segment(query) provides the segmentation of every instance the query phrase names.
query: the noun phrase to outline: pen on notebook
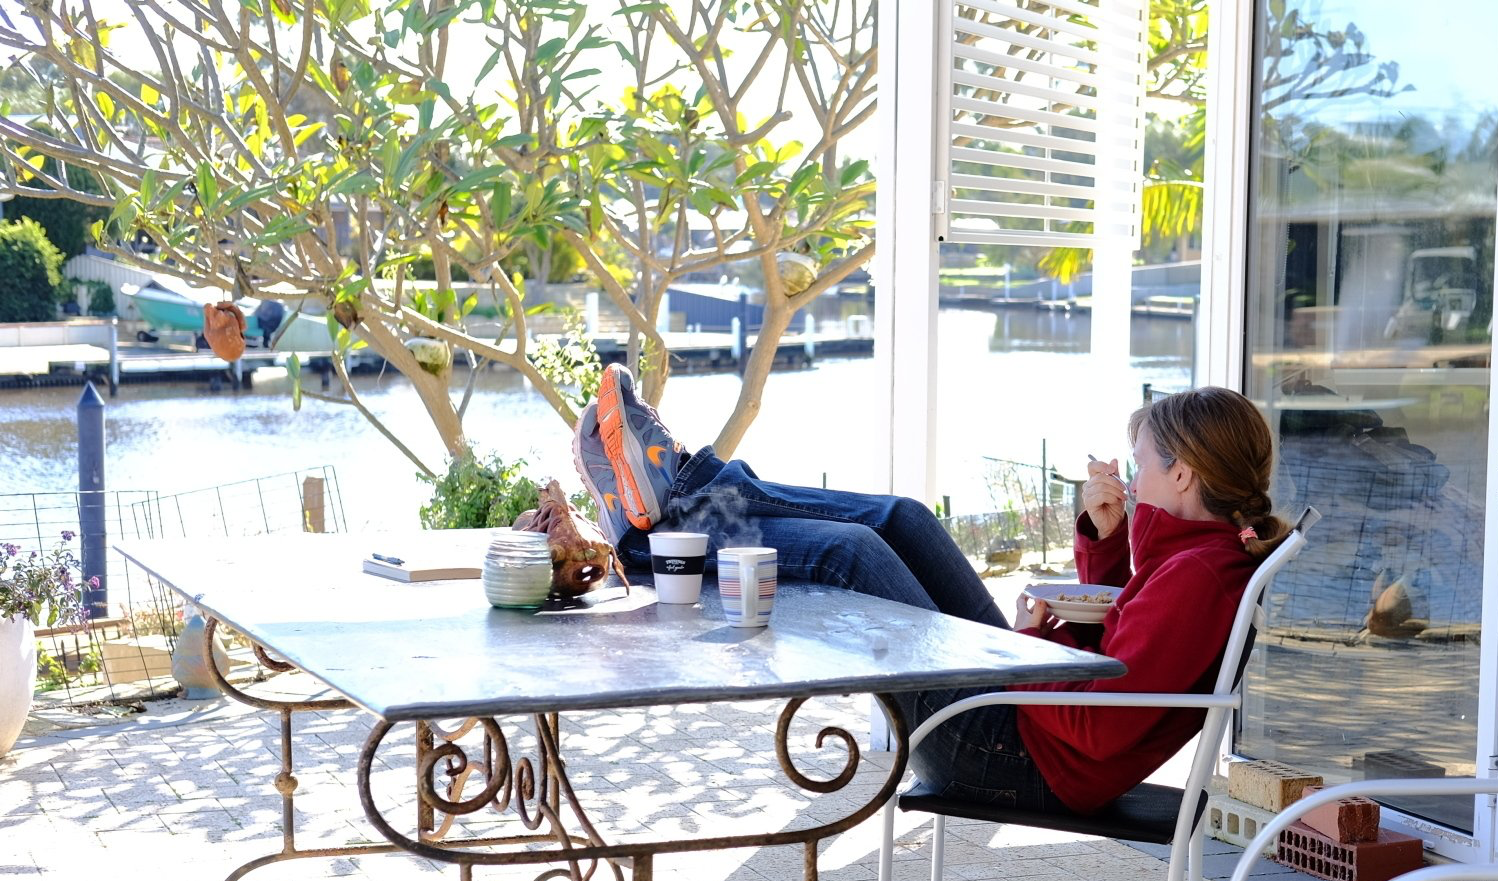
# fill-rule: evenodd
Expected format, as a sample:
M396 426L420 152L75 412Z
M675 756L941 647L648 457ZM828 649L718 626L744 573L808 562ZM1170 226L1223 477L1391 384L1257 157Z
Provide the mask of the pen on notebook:
M394 565L404 565L404 560L396 557L388 556L377 553L372 553L371 558L376 560Z

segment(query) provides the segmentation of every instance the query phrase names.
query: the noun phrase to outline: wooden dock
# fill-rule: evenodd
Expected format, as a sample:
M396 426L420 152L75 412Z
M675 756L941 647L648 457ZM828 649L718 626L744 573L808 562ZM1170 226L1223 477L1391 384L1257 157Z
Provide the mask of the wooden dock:
M285 364L286 353L251 348L233 365L204 350L197 350L181 344L118 342L112 357L108 347L87 343L64 343L0 345L0 389L83 384L92 379L109 385L112 393L118 383L138 383L155 381L204 382L213 390L251 386L256 369ZM689 373L738 370L738 355L733 334L708 332L667 332L662 334L672 359L672 371ZM778 346L774 369L808 368L816 359L830 357L867 357L873 353L872 337L817 333L785 335ZM594 340L603 364L623 362L627 354L625 334L599 334ZM364 351L355 370L379 370L383 360ZM327 367L327 355L303 356L305 368L316 373ZM752 348L758 335L750 334L747 342Z

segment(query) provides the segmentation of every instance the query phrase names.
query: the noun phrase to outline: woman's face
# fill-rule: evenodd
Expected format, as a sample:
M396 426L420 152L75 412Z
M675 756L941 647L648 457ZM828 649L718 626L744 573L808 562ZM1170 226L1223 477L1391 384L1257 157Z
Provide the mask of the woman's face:
M1130 485L1137 503L1145 503L1162 509L1174 516L1182 515L1179 464L1160 455L1149 427L1145 425L1140 427L1132 452L1135 469Z

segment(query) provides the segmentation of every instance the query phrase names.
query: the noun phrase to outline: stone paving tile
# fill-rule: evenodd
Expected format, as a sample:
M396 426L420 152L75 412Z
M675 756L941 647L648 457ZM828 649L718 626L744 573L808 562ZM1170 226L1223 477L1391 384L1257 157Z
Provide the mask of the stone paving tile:
M282 802L272 783L281 766L278 718L225 707L221 715L168 729L130 726L25 742L0 762L0 876L75 880L108 872L109 881L222 879L234 866L281 849ZM562 720L569 776L603 836L619 841L730 835L805 828L840 820L865 806L883 787L892 754L864 752L851 784L826 796L802 791L785 780L774 756L773 726L780 705L764 702L580 713ZM1131 848L1106 840L955 819L948 822L947 877L964 881L1021 878L1031 881L1151 881L1164 876L1163 852ZM294 720L294 773L298 781L294 818L299 848L379 842L358 801L352 773L372 721L356 710L298 714ZM655 876L664 881L779 881L800 877L803 850L797 846L658 856ZM831 779L844 769L847 754L835 738L818 751L812 741L821 726L840 725L866 743L866 698L817 701L802 707L793 723L791 753L796 768L815 780ZM335 878L402 879L457 876L452 867L398 853L289 861L249 878L270 881ZM397 827L414 822L414 727L394 728L371 765L376 804ZM820 843L819 869L824 881L875 881L881 823L877 812L855 828ZM931 817L899 814L894 881L929 878ZM516 821L478 812L457 819L450 836L508 835L522 831ZM535 755L529 719L503 722L511 756ZM480 867L473 875L485 881L535 878L537 868ZM472 760L482 760L476 732L463 741ZM1209 870L1236 859L1232 851L1215 851ZM464 793L471 796L482 782L473 777Z

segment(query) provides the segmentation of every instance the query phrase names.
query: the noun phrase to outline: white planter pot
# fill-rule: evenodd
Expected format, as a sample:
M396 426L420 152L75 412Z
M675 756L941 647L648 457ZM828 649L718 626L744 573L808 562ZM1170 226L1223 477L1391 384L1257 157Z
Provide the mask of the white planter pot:
M35 683L36 667L36 645L33 627L28 619L19 617L0 618L0 757L7 753L20 735L31 706Z

